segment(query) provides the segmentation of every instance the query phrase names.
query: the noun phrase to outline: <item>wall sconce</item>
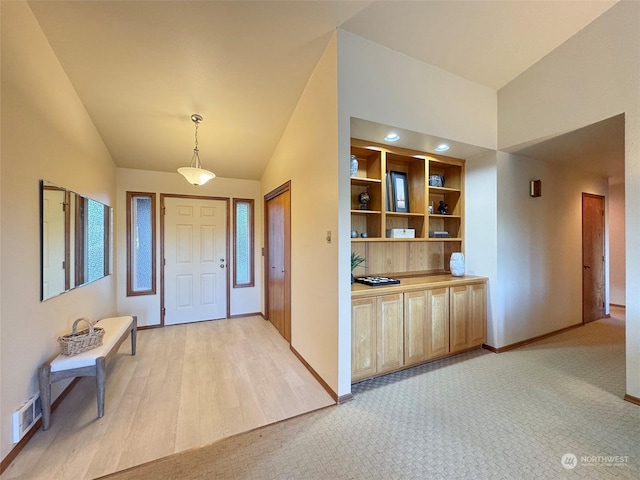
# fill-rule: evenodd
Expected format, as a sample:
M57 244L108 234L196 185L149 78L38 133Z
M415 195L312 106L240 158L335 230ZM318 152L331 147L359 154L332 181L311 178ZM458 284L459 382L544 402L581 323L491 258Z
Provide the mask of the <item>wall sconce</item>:
M541 180L531 180L530 183L530 192L529 192L531 197L541 197Z

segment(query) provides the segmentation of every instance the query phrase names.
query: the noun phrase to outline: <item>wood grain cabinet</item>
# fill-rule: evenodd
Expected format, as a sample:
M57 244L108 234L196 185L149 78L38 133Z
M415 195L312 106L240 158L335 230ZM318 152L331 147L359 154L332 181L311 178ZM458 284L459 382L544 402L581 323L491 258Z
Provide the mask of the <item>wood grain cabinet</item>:
M395 294L377 297L378 320L377 325L377 373L384 373L395 370L403 366L404 360L404 348L403 327L404 323L403 304L403 298L402 294Z
M448 276L441 276L437 286L430 288L416 288L417 281L407 287L397 286L387 288L385 294L364 296L357 295L364 292L360 286L354 287L357 296L352 299L352 383L481 346L486 340L486 279L480 277L453 280ZM426 285L433 281L427 278Z
M451 330L450 341L450 353L456 353L483 344L486 340L486 288L485 284L473 284L450 287L450 303L451 307L450 318L450 326Z
M405 309L404 335L405 345L404 365L412 365L445 355L449 352L449 288L440 288L404 293Z
M404 326L403 301L402 294L367 297L352 300L352 382L395 370L403 366L404 360L404 345L403 330Z
M367 297L352 300L352 348L351 352L352 364L352 382L375 375L377 371L377 337L376 333L378 317L377 310L377 297Z

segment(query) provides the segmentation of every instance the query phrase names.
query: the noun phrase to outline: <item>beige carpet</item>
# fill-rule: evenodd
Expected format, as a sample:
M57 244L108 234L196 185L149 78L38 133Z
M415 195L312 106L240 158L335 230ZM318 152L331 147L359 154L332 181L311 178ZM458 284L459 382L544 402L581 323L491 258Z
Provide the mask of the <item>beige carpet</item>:
M358 384L354 388L355 399L345 404L327 408L104 477L111 480L206 479L398 479L451 478L484 479L640 478L640 407L622 400L625 393L624 320L612 318L594 323L507 353L497 354L479 350Z

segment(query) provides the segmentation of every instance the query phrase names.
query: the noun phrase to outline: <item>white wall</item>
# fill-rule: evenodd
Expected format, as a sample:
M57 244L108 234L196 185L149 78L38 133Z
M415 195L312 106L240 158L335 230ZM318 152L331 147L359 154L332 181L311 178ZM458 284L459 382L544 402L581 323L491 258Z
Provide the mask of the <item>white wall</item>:
M115 166L88 115L56 58L26 2L1 2L1 104L1 177L0 200L2 220L0 262L2 269L0 288L0 434L0 455L3 459L13 449L11 414L37 391L37 367L57 351L56 337L69 331L74 320L82 315L96 319L116 313L115 274L44 302L40 302L39 179L45 179L112 206L115 199ZM66 384L60 381L53 389L54 399Z
M625 186L622 179L609 179L609 186L608 211L609 225L610 291L610 303L624 306L626 301L625 294L626 290L625 285L626 266L625 247Z
M266 194L291 179L291 311L292 345L327 383L334 392L338 393L337 341L338 337L338 289L349 283L349 270L338 270L337 256L340 233L337 222L338 203L337 104L336 38L333 36L309 80L284 133L262 177L262 193ZM331 231L333 239L330 244L326 242L327 231Z
M160 325L160 275L161 271L160 244L160 193L232 198L245 198L254 199L255 229L254 257L255 279L254 287L233 288L233 278L231 273L230 282L230 307L231 315L239 315L263 312L262 295L263 274L262 269L261 248L263 241L263 205L259 181L241 180L217 177L203 186L195 187L191 185L178 173L174 173L118 168L117 172L116 233L119 253L117 257L118 271L118 308L120 312L138 316L138 326ZM126 297L126 191L156 193L156 295ZM233 206L230 200L229 222L230 230L229 240L233 242ZM228 267L233 269L233 262L230 258ZM231 242L229 249L232 256L233 247Z
M350 144L350 121L352 117L437 136L491 149L496 148L497 97L494 91L349 33L338 30L338 97L339 115L338 148L339 172L339 216L340 268L339 311L340 316L339 347L340 395L350 392L351 374L350 338L351 334L350 311L351 300L348 280L350 250L350 191L349 172ZM481 270L482 262L473 257L480 251L472 248L473 254L467 261ZM467 248L472 247L471 242L466 241Z
M476 157L467 159L465 165L465 247L466 273L490 277L487 286L487 336L489 345L495 345L495 338L502 327L499 323L503 318L502 306L499 301L498 276L498 219L497 215L498 197L497 152L491 152Z
M498 301L502 307L502 318L497 322L498 328L489 344L497 348L561 329L582 322L582 192L607 195L607 183L606 178L584 172L559 168L554 164L498 152ZM542 180L542 197L529 197L529 181L537 179Z
M625 112L626 295L627 322L626 335L626 360L627 393L640 398L640 282L640 250L633 248L640 236L640 218L637 214L640 198L640 89L637 82L640 74L640 2L619 2L600 17L505 87L498 94L498 148L506 148L582 127Z

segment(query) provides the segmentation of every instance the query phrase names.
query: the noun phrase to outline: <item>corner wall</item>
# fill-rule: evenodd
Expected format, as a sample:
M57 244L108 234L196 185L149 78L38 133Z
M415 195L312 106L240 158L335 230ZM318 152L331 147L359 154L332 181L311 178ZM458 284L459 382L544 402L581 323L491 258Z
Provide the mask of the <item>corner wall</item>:
M638 82L640 75L640 2L619 2L589 25L498 92L498 147L504 149L539 139L573 130L625 112L625 204L626 244L626 361L627 393L640 399L640 285L640 250L634 247L640 237L640 217L637 213L640 202L640 86Z
M349 281L348 272L338 269L338 245L340 234L337 222L338 203L337 102L336 38L335 34L329 41L324 53L315 68L261 180L263 196L291 179L291 344L336 393L340 395L338 384L337 346L338 338L338 291ZM332 232L332 243L326 242L327 230ZM265 208L263 199L258 208Z
M351 291L348 277L350 269L350 192L349 169L350 147L350 122L352 117L426 134L433 135L494 150L497 140L497 97L495 91L344 31L338 30L338 106L339 110L338 133L339 230L338 239L340 247L339 262L339 370L340 396L351 392ZM480 253L478 249L473 250L471 242L467 241L466 246L475 252L466 258L470 265L482 265L475 255ZM487 274L483 270L477 274Z
M39 180L45 179L111 206L115 200L115 166L85 109L59 63L26 2L1 2L1 101L2 105L0 214L2 218L0 261L2 268L0 280L0 437L0 457L5 458L14 446L12 439L12 413L37 392L37 367L57 352L56 337L69 331L74 320L82 315L95 319L116 314L115 275L109 276L44 302L40 302ZM66 384L59 381L52 390L54 399Z

